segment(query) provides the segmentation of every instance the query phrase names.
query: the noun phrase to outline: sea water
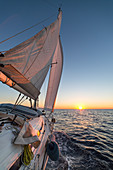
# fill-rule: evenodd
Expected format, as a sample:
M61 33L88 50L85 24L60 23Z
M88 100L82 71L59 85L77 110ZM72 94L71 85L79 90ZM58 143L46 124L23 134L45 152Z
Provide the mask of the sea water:
M58 161L54 162L49 159L46 170L61 170L59 169L64 170L62 169L69 170L113 170L113 110L55 110L54 112L54 116L56 120L54 131L54 134L56 138L56 140L59 145L60 152L60 156Z

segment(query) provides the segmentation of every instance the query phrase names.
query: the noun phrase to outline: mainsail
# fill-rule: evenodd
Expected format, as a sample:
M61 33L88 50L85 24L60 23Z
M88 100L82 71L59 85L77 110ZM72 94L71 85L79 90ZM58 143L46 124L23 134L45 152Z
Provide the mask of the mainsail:
M6 84L24 94L30 97L35 100L37 99L39 94L40 94L40 89L46 76L53 59L53 57L56 52L57 44L59 38L60 24L61 26L62 11L59 11L59 16L58 14L57 20L47 27L46 27L37 34L31 38L11 49L5 53L4 52L4 57L0 57L0 81L1 81Z
M49 110L53 112L54 108L54 106L56 98L58 88L61 77L62 70L63 64L63 55L62 48L61 44L60 37L59 37L58 41L54 55L52 62L53 64L52 63L50 74L48 87L47 92L45 103L45 110Z

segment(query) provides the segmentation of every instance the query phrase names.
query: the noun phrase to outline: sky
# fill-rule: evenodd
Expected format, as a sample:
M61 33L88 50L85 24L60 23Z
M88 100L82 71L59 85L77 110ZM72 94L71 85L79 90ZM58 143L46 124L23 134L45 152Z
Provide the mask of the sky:
M5 39L35 24L41 21L50 16L54 16L51 19L24 33L4 43L0 44L0 51L4 51L9 49L31 37L55 20L58 13L58 9L60 6L63 12L61 29L60 34L63 48L64 60L63 71L59 89L56 102L55 108L70 109L76 109L80 106L85 109L113 109L113 0L46 0L5 0L1 1L0 28L0 42ZM19 93L12 89L1 83L0 84L0 103L9 102L14 103ZM44 101L44 93L46 93L46 89L47 81L46 81L42 88L42 92L39 102L41 106Z

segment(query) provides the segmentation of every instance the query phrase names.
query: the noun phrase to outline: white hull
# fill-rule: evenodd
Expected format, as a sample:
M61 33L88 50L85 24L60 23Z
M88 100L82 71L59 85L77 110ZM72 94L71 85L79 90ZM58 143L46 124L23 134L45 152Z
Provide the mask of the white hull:
M22 155L24 148L24 144L22 143L26 142L26 138L25 139L22 135L22 133L24 134L25 132L23 127L25 126L25 122L22 128L20 128L20 126L11 125L11 123L4 123L4 126L1 126L0 141L0 169L9 169L17 163L15 162L19 159L22 159L21 155ZM32 132L35 137L40 130L40 134L38 138L40 142L39 146L35 149L32 145L32 149L34 157L33 158L28 166L26 166L23 164L21 165L19 169L21 170L26 169L24 170L31 169L35 169L39 170L41 169L45 169L47 161L46 146L47 141L50 134L50 129L48 120L46 119L44 115L40 115L39 117L32 118L31 120L27 120L27 124L30 124L30 127L32 127ZM3 111L0 111L0 117L2 117L2 119L6 119L5 121L1 120L0 123L3 122L8 122L9 118L8 119L9 114L6 115ZM20 129L20 131L17 137L16 136L16 140L14 140L16 135L15 135ZM27 137L28 141L29 139L29 137Z

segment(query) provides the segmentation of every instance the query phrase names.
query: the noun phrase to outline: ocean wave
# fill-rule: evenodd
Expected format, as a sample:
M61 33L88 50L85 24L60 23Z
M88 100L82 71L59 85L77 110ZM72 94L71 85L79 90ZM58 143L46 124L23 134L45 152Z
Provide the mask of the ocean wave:
M113 166L113 165L109 160L107 157L107 155L105 156L100 152L94 149L86 149L80 146L82 145L79 144L75 142L77 141L73 138L68 136L66 133L58 131L55 131L54 133L56 140L56 141L59 145L60 151L60 156L58 161L54 162L49 159L46 169L47 170L112 170ZM107 161L106 163L106 159L108 159Z

